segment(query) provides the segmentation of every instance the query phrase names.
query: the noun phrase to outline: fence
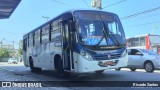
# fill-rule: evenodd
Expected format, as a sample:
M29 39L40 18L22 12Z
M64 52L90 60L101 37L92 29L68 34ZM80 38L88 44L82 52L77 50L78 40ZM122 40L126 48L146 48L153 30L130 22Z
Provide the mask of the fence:
M8 62L8 61L10 57L2 57L4 58L0 58L0 62Z

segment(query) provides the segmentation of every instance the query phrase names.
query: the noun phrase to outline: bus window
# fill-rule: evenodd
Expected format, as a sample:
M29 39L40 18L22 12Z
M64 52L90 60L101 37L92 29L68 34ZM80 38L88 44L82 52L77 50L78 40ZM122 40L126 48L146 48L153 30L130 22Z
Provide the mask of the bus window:
M54 21L51 25L51 41L56 41L57 39L61 39L59 38L55 38L60 35L60 25L59 20L56 21Z
M23 41L23 50L26 51L27 49L27 39L26 37Z
M110 34L119 34L121 37L121 33L119 31L118 25L114 22L109 23L105 24L107 25L109 30L111 31L109 32L113 32Z
M132 42L131 46L134 47L139 46L139 38L132 38L131 42Z
M33 46L33 33L30 33L29 36L29 47Z
M102 36L103 35L101 22L99 21L92 21L84 20L80 20L79 23L79 35L81 42L82 42L87 45L87 44L90 45L96 45L98 43ZM102 43L105 44L106 44L106 42Z
M145 37L134 37L136 38L131 38L127 40L128 42L128 46L130 47L143 46L144 46L146 42L145 41Z
M40 29L35 31L34 40L35 45L39 45L40 43Z
M140 46L145 46L146 41L145 43L145 37L140 37Z
M27 37L27 47L29 47L29 37Z
M49 41L49 31L50 25L49 24L45 26L42 28L42 33L41 37L42 39L42 43L45 43Z

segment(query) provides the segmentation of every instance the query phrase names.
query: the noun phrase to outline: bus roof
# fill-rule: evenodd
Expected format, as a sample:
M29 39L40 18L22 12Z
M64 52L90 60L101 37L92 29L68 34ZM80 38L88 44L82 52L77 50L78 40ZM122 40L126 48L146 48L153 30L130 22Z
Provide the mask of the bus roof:
M100 10L86 9L71 9L73 10L69 10L64 12L53 18L45 23L34 29L24 35L24 37L30 33L33 32L38 29L44 26L50 22L51 22L63 15L68 13L69 15L69 12L72 16L74 13L74 12L79 11L95 11L107 13L115 15L118 15L114 13L113 13Z

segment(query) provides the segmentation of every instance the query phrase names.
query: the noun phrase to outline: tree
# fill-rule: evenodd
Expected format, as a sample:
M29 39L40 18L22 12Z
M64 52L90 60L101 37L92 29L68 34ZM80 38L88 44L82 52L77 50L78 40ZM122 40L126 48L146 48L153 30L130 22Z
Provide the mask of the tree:
M22 56L22 48L19 48L18 52L20 56L21 54Z
M0 49L0 58L5 57L10 57L10 54L8 50L1 48Z

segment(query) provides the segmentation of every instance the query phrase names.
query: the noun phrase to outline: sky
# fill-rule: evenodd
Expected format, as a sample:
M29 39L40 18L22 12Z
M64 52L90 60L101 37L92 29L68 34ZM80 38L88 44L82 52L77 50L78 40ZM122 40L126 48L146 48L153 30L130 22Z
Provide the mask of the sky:
M21 2L9 19L1 19L0 22L0 41L3 41L3 44L8 44L12 45L14 40L15 44L15 48L18 48L18 45L19 41L23 39L23 35L25 34L46 22L47 22L47 18L43 18L43 16L46 17L50 17L48 20L49 20L66 11L72 9L93 9L90 4L92 0L22 0ZM133 37L138 35L147 34L155 34L160 35L160 0L102 0L102 8L105 7L103 10L104 11L115 13L118 15L121 20L127 39L129 37ZM128 16L132 16L128 18L123 18ZM61 3L57 3L56 1L60 2Z

